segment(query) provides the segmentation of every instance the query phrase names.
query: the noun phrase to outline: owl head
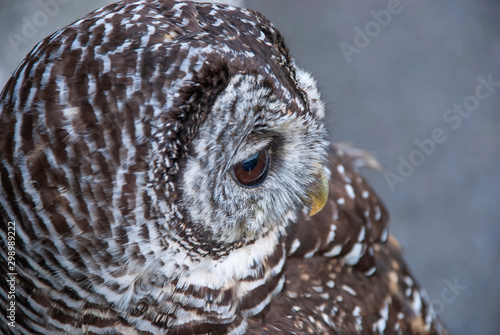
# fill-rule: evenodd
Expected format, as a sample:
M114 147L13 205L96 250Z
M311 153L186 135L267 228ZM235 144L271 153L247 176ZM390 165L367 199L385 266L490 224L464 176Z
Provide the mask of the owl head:
M256 240L272 231L281 233L300 210L316 212L326 200L324 171L325 147L324 108L312 77L296 66L280 34L269 21L256 12L224 5L165 1L122 1L98 10L55 33L38 44L14 73L2 94L2 133L0 137L3 164L13 171L17 169L26 183L13 182L3 188L11 188L26 208L37 208L38 222L45 222L51 229L40 228L37 224L27 227L26 235L34 241L47 232L47 240L56 241L60 254L65 256L67 246L79 251L89 245L120 256L131 241L146 241L142 247L157 250L151 245L164 238L182 241L193 249L218 250L235 248Z
M309 211L324 200L325 188L323 167L325 152L324 108L314 81L310 75L296 66L278 31L265 18L250 10L239 10L235 17L233 7L219 7L219 17L203 16L205 5L198 5L197 15L192 15L187 4L182 12L186 25L182 27L183 32L168 43L167 53L175 54L175 61L180 68L190 71L166 88L167 107L161 111L170 120L174 114L175 120L158 125L159 136L179 144L163 152L161 139L158 148L153 154L153 165L160 173L160 179L155 182L161 185L165 166L180 162L172 189L176 194L174 205L182 218L174 221L191 236L196 236L201 242L221 247L250 242L275 229L283 229L305 206ZM186 52L172 52L178 48ZM174 100L169 107L169 98Z

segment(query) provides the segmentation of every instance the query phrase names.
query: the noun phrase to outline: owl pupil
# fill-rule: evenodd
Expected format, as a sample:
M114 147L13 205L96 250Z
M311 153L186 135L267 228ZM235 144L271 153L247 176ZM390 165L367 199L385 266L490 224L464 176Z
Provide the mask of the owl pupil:
M243 169L248 172L252 171L256 166L258 162L258 160L260 153L258 153L254 155L245 160L243 160L242 165Z
M267 148L258 153L251 156L237 164L233 168L233 173L236 180L239 184L245 187L258 187L266 180L269 169L270 163L269 154Z

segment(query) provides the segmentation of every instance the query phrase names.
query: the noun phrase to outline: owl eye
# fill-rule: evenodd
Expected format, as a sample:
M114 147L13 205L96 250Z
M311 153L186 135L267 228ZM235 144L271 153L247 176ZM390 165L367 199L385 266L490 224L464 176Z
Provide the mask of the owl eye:
M267 176L270 164L268 149L266 148L258 153L253 155L242 161L234 166L234 175L237 181L242 185L246 187L257 187L261 185L265 180Z

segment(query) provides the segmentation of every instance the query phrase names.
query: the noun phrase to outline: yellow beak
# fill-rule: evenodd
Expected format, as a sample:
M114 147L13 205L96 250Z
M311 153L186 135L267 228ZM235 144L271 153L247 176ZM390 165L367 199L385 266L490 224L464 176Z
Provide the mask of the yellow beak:
M312 186L308 194L311 200L311 208L308 216L313 216L322 210L326 203L328 198L329 192L329 182L323 167L318 165L316 174L317 180Z

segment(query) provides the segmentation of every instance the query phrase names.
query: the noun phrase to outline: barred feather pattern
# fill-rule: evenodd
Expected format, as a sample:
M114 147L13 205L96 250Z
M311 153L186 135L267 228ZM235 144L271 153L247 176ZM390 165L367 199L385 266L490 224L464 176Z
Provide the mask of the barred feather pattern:
M387 231L388 215L382 203L352 165L350 156L337 146L328 147L323 124L324 108L312 77L296 66L279 33L267 19L252 10L223 5L153 0L123 1L97 10L39 42L9 79L0 97L0 163L1 267L7 274L7 221L16 223L16 328L8 327L5 313L0 314L1 333L30 334L62 333L79 334L206 334L351 333L445 333L430 305L406 267ZM260 191L239 188L228 172L233 164L267 145L274 163ZM308 188L315 180L310 166L323 166L331 182L327 206L316 216L308 218ZM0 304L4 311L9 303L4 280L0 292Z

